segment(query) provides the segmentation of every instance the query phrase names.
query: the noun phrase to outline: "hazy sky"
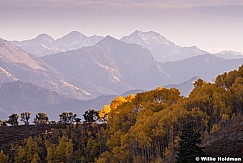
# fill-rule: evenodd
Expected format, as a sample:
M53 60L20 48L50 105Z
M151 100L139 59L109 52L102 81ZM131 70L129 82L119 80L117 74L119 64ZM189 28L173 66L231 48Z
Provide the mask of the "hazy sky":
M41 33L46 33L55 38L60 37L74 30L79 31L88 36L96 34L105 36L110 35L116 38L120 38L121 36L128 35L137 29L143 31L156 31L178 45L185 46L190 46L194 45L204 50L214 52L227 49L243 52L243 0L0 0L0 37L9 40L20 40L29 39L35 37Z

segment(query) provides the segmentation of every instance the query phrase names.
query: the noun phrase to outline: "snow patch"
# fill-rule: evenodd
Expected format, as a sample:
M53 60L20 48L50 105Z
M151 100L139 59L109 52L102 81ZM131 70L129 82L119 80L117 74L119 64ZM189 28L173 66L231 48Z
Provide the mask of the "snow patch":
M50 48L43 44L40 45L47 49L52 51L53 49Z
M80 91L86 95L92 95L90 93L75 86L67 82L62 80L61 83L66 87L68 87L72 89L72 90L76 90Z
M209 61L207 57L206 56L205 60L208 65L209 63Z
M120 79L116 76L112 75L112 78L114 82L120 82Z
M14 80L15 81L19 80L10 73L1 67L0 68L0 72L6 76L7 76Z
M106 65L102 64L97 61L94 62L100 67L110 72L111 75L109 79L110 79L111 82L115 82L116 83L122 81L120 80L121 76L117 69L115 69Z

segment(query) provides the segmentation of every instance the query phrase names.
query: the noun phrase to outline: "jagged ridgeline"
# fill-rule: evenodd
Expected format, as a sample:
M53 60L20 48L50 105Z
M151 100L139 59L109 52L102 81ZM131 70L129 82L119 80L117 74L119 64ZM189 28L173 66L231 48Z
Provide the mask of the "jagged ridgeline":
M0 161L4 162L96 162L101 163L112 162L174 162L184 159L182 151L188 150L181 145L184 141L186 125L191 123L190 133L194 133L198 143L194 144L201 153L205 152L205 155L222 156L243 157L242 148L243 134L238 133L243 131L242 126L243 119L241 115L243 111L243 64L239 69L220 75L216 78L214 83L208 83L199 78L195 83L193 90L188 97L180 96L180 92L174 88L168 89L160 87L154 90L127 96L128 97L117 97L111 103L100 110L99 115L101 122L72 125L58 124L60 125L52 125L41 134L37 133L26 139L16 141L12 143L1 143ZM12 132L13 127L0 127L0 132L5 131L6 135L1 134L3 140ZM222 133L232 138L230 139L225 138L219 143L228 145L227 147L217 148ZM186 157L191 160L196 154L192 152ZM193 144L193 140L188 140L185 142ZM229 125L231 134L226 132ZM30 126L25 126L26 133ZM238 135L237 138L229 134ZM202 144L197 144L202 141ZM41 127L37 125L36 128ZM227 150L223 148L232 149Z

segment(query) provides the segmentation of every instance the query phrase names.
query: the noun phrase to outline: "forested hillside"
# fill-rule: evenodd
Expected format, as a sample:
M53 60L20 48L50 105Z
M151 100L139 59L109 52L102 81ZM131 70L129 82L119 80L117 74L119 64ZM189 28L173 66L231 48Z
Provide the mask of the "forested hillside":
M205 155L218 153L214 150L223 150L216 147L219 139L223 145L226 140L221 138L222 134L226 134L228 125L232 128L237 124L239 129L242 122L243 102L243 64L239 69L219 75L216 79L214 83L207 83L199 78L194 84L194 88L188 97L180 96L180 92L174 88L168 89L161 87L147 92L139 93L136 96L132 94L126 97L119 96L112 101L109 105L105 105L99 112L99 123L72 124L68 125L61 123L40 135L36 135L12 144L1 144L0 160L4 160L3 162L95 162L101 163L114 162L155 162L175 162L181 159L182 144L188 124L192 125L190 131L197 139L196 144L200 150L202 149ZM243 157L242 151L238 150L227 150L219 152L224 156L232 156ZM231 138L231 143L225 142L229 148L239 148L243 146L230 146L230 144L239 144L243 141L237 136ZM195 153L191 152L187 157L189 159L195 159ZM204 141L205 149L199 147L200 139ZM235 135L242 135L242 130L234 130ZM237 123L232 122L237 121Z

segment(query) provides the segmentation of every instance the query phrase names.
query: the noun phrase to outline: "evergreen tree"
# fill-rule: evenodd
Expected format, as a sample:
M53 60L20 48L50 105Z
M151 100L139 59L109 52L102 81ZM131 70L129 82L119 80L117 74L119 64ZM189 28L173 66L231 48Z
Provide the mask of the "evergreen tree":
M48 124L49 122L49 118L47 114L45 113L40 112L40 114L39 112L36 116L36 118L34 118L34 123L37 124Z
M20 114L21 118L21 122L22 121L26 124L24 125L29 125L30 113L28 112L24 112Z
M13 114L9 116L9 120L6 122L12 125L13 126L17 126L18 124L18 120L19 116L17 114Z
M65 124L70 124L76 121L76 116L78 115L71 113L73 112L63 112L63 113L59 115L60 119L60 121L58 122Z
M201 143L201 138L200 140L201 134L195 132L191 123L188 123L184 129L183 128L182 133L180 137L181 139L179 142L179 147L177 157L177 163L186 163L184 162L190 163L194 163L196 157L204 156L205 155L201 147L197 146Z
M99 115L98 111L92 110L94 109L90 109L87 111L85 111L85 114L83 114L85 121L86 122L90 123L95 122L97 122L95 121L99 119Z

